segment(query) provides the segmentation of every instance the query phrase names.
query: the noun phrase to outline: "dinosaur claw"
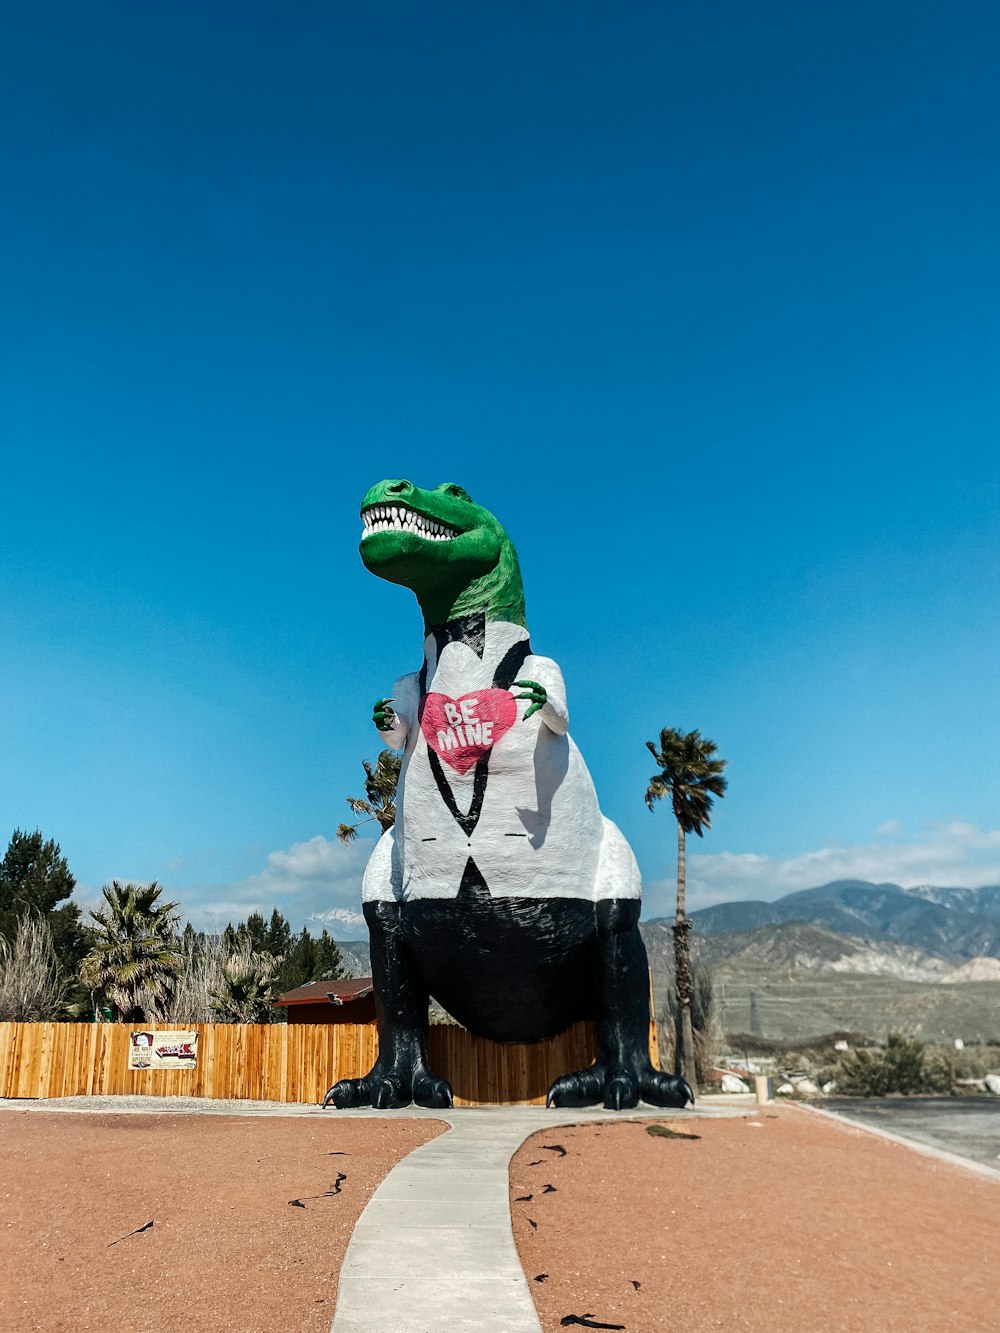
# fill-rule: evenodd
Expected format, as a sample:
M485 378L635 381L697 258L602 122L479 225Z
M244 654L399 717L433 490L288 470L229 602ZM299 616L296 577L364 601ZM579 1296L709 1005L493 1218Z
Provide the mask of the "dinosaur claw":
M424 1075L414 1080L413 1087L413 1099L415 1104L424 1108L441 1109L451 1108L454 1103L452 1087L446 1080L429 1075Z
M683 1078L658 1071L653 1069L648 1076L641 1078L640 1085L640 1095L643 1101L659 1107L682 1108L689 1103L694 1104L695 1096L691 1087Z
M619 1110L631 1108L637 1104L638 1098L638 1089L637 1082L624 1074L618 1074L606 1084L604 1095L604 1105L606 1109Z
M559 1078L550 1086L546 1103L547 1107L583 1107L597 1104L601 1101L604 1083L603 1073L592 1067Z
M367 1100L368 1092L368 1085L366 1079L343 1079L334 1084L327 1092L322 1103L322 1108L326 1109L331 1103L338 1109L349 1109L362 1104Z
M373 1109L391 1109L404 1104L400 1095L400 1088L397 1080L390 1078L385 1078L378 1081L372 1090L371 1103Z

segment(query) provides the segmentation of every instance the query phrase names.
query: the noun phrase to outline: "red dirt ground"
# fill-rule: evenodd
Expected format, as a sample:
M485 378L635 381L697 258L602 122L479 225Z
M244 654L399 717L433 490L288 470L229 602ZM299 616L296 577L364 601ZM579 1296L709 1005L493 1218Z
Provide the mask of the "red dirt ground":
M187 1333L316 1333L330 1328L339 1267L354 1224L378 1183L404 1154L443 1131L440 1122L421 1120L334 1120L260 1117L43 1113L3 1107L0 1112L3 1171L0 1183L0 1328L6 1333L43 1329L45 1333L149 1333L183 1329ZM324 1198L341 1172L347 1174L339 1194ZM111 1244L152 1219L154 1228ZM289 1206L292 1198L302 1198L305 1208Z
M515 1235L546 1333L556 1333L564 1316L575 1313L637 1333L731 1327L780 1333L810 1324L832 1330L920 1333L998 1328L999 1184L790 1106L719 1120L671 1120L669 1126L699 1139L651 1137L644 1122L620 1121L549 1130L534 1136L515 1156L510 1176ZM402 1155L441 1132L441 1123L407 1119L334 1120L224 1116L49 1114L0 1107L4 1173L0 1189L0 1330L54 1333L149 1333L182 1328L197 1333L323 1333L333 1316L338 1268L355 1221L377 1184ZM347 1175L339 1194L327 1195L341 1170ZM153 1229L118 1240L151 1219ZM545 1145L564 1144L565 1158Z
M702 1136L696 1140L650 1136L644 1123L619 1122L552 1130L532 1137L513 1158L510 1181L515 1236L545 1333L557 1333L561 1318L572 1313L639 1333L726 1328L776 1333L809 1327L883 1333L933 1333L1000 1329L1000 1184L794 1107L767 1108L735 1119L667 1121L673 1129ZM566 1157L543 1147L563 1144Z

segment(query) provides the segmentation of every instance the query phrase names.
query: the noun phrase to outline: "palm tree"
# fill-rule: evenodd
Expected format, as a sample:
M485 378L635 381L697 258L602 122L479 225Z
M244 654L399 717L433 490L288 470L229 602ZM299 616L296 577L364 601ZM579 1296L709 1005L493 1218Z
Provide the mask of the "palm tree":
M685 910L686 870L685 847L686 834L693 832L702 838L704 829L709 827L713 796L724 797L728 781L721 775L728 762L713 757L717 752L717 746L695 730L686 734L672 728L663 728L660 734L659 748L652 742L646 743L661 771L650 779L645 796L647 808L653 810L655 801L669 794L678 829L676 917L673 928L677 993L680 1013L678 1070L694 1089L696 1084L695 1051L691 1010L693 992L689 942L690 923Z
M283 959L242 947L224 959L221 966L220 983L211 996L211 1006L217 1017L217 1021L250 1024L269 1022L272 1016L271 1003L275 976Z
M181 952L176 933L179 917L175 910L177 902L159 902L162 889L155 881L147 885L114 882L102 889L105 905L91 912L92 924L88 927L91 948L81 964L80 975L81 982L99 996L102 1003L110 1003L124 1022L154 1022L165 1014L174 980L181 968Z
M353 841L361 824L378 820L383 833L392 827L395 821L395 798L402 759L402 755L385 748L379 755L374 767L366 760L362 761L366 776L365 783L366 799L350 796L345 799L353 812L367 817L352 824L343 823L338 826L337 837L346 844Z

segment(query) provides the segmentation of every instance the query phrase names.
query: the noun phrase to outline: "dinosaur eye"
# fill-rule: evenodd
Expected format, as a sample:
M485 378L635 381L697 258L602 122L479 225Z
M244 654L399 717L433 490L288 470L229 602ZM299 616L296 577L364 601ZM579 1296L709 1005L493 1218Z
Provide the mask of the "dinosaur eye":
M455 484L443 484L438 489L453 497L471 503L471 498L467 492L461 487Z

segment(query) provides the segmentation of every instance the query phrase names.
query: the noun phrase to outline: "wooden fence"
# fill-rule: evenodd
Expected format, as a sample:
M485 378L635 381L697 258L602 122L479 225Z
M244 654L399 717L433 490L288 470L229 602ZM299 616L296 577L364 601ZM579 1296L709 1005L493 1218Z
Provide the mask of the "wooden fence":
M1 1022L0 1027L0 1098L47 1098L78 1095L133 1094L316 1103L339 1078L360 1076L368 1071L377 1055L378 1043L375 1025L274 1024L270 1025L192 1024L199 1036L197 1066L192 1070L128 1070L130 1025L112 1024ZM549 1041L527 1045L501 1045L472 1035L457 1025L432 1026L430 1033L430 1058L435 1072L451 1081L457 1105L494 1104L543 1104L549 1085L558 1075L588 1066L595 1057L594 1024L579 1024ZM655 1024L650 1024L650 1048L655 1061L657 1052Z

